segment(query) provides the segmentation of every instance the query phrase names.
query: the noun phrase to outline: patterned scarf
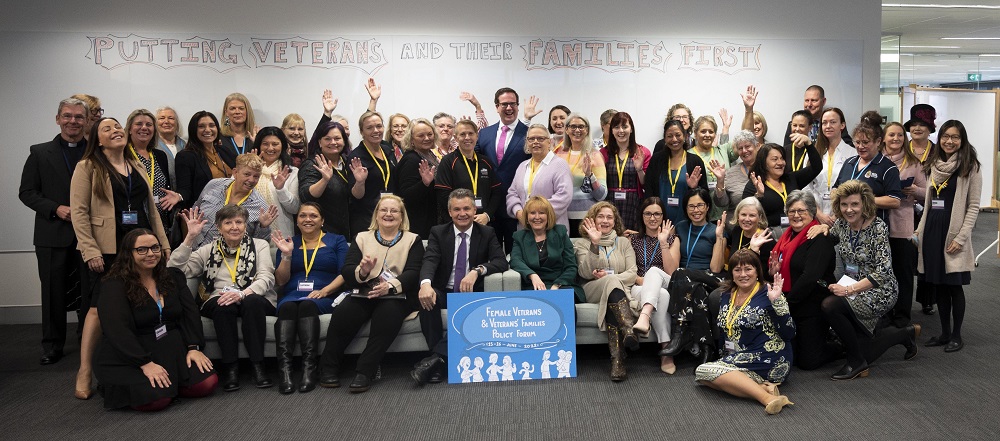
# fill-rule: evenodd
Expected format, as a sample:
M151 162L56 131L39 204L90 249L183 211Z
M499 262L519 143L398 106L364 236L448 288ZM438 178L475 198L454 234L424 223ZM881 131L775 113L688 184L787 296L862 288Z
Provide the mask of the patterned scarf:
M206 269L199 288L199 296L203 302L211 297L214 291L214 282L220 271L225 271L228 280L228 267L223 269L226 265L224 258L234 257L238 250L228 247L221 236L212 244L212 252L206 264ZM248 234L244 234L238 247L239 257L235 264L237 276L234 284L241 289L245 289L253 282L256 271L257 256L253 240Z
M957 154L952 154L950 158L946 161L935 160L931 168L930 181L939 186L948 181L950 178L958 168L959 164Z

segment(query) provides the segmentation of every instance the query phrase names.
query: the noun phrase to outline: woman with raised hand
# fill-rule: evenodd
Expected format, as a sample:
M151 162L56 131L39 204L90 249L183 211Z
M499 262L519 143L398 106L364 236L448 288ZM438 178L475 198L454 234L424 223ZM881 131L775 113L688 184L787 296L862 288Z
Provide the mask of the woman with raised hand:
M787 379L792 365L792 350L791 341L797 331L790 315L788 304L781 290L783 281L781 275L775 275L775 284L767 284L763 278L764 272L757 254L748 250L739 250L729 258L730 278L725 282L717 323L724 332L718 343L724 354L720 360L698 366L695 373L696 380L701 384L739 397L755 400L765 407L765 412L770 415L779 414L784 407L794 404L785 396L780 394L777 386Z
M364 181L356 181L354 185L359 185L363 187L363 191L356 192L352 191L352 198L350 206L350 218L352 235L366 230L374 213L375 206L383 194L396 194L398 190L397 159L389 143L382 141L384 130L383 120L381 114L371 111L367 111L358 119L362 134L362 141L360 146L352 151L351 156L353 169L353 159L357 158L369 174Z
M610 137L606 146L600 149L601 155L605 165L608 186L607 197L622 215L626 230L637 231L641 230L641 224L636 221L638 214L638 207L644 196L643 189L646 172L652 156L648 149L637 143L635 139L634 126L631 116L625 112L617 112L611 118L609 123Z
M214 223L220 234L216 239L196 248L196 241L209 221L198 207L182 212L181 217L187 225L187 234L183 242L171 256L167 266L180 269L187 278L196 278L200 281L197 296L202 316L212 319L221 354L223 391L231 392L240 389L238 362L240 336L251 363L254 384L258 388L267 388L274 385L264 369L264 349L266 333L266 317L275 315L274 268L267 240L251 238L247 233L248 211L240 205L225 205L214 214Z
M365 194L365 182L369 173L358 158L350 159L351 146L345 129L339 122L327 121L316 130L309 142L309 150L314 154L311 159L305 161L299 171L299 194L301 202L315 202L320 205L324 223L323 230L346 237L351 237L350 215L349 204L363 198Z
M137 229L125 234L117 257L110 267L101 288L99 307L103 340L97 351L94 371L101 385L105 408L112 409L127 407L142 411L158 411L168 406L175 397L198 398L212 394L219 382L211 362L201 351L205 344L198 308L181 272L167 269L165 257L157 236L147 229Z
M708 189L705 164L698 155L686 151L689 147L686 133L680 120L668 120L664 127L664 135L665 148L653 155L648 167L644 182L644 192L646 196L654 196L659 197L666 202L665 218L676 224L685 218L685 207L681 206L681 201L690 190L699 187ZM706 203L710 202L707 197Z
M718 127L714 117L707 114L698 118L694 124L695 135L694 133L695 144L687 152L697 154L705 164L710 166L715 160L720 167L728 168L737 158L731 144L727 143L716 145L716 134ZM714 192L717 187L718 179L714 174L705 172L709 191ZM714 221L720 218L724 208L716 205L709 214L709 219ZM727 130L725 134L728 139Z
M589 210L580 227L582 237L587 239L575 242L575 250L579 276L584 282L582 286L587 302L598 304L597 317L598 328L607 332L611 357L611 380L622 381L628 376L624 362L626 356L625 347L634 350L638 348L638 339L633 329L638 301L631 298L631 288L635 281L637 267L635 253L628 239L622 235L624 231L622 220L611 202L602 201L597 203Z
M270 226L279 215L279 208L275 205L269 205L256 189L265 161L252 152L237 157L232 177L214 179L208 183L195 204L206 217L214 218L216 213L226 206L235 205L243 207L248 213L245 228L252 237L265 240L270 238L271 231ZM195 248L214 242L220 233L215 224L210 224L195 241Z
M743 129L732 138L732 148L739 159L733 161L731 166L726 168L720 160L711 160L706 164L716 180L716 187L711 191L713 204L718 206L727 213L729 218L733 218L735 208L743 198L742 196L749 178L749 174L753 167L759 145L752 132Z
M281 130L274 126L269 126L259 130L254 141L254 151L263 161L260 178L255 188L268 206L276 206L278 214L273 225L285 235L290 236L294 234L295 217L299 207L298 168L294 166L288 152L288 142Z
M278 229L272 233L272 240L279 252L276 257L275 278L276 286L283 286L277 305L277 320L275 324L275 343L280 375L279 393L290 394L295 390L292 374L292 360L297 336L302 356L303 373L298 389L301 394L313 390L318 383L319 331L319 315L332 313L334 300L344 284L344 278L340 274L348 248L346 239L338 234L326 234L322 229L324 222L320 206L313 202L306 202L301 205L296 217L296 224L301 234L293 237L284 236Z
M680 245L671 222L663 219L664 209L661 199L654 197L648 197L640 205L641 221L644 227L642 232L629 236L637 262L637 275L635 284L632 288L632 298L639 298L640 311L633 329L637 334L646 335L652 328L656 333L656 337L662 348L666 348L671 338L671 318L668 311L670 296L667 290L671 276L678 267L680 259ZM672 355L661 354L661 371L670 375L677 371Z
M975 264L971 242L971 236L979 211L982 186L981 164L977 158L976 150L970 143L965 126L959 120L950 120L942 124L938 144L931 153L923 169L929 180L930 186L925 199L925 207L917 233L921 249L918 259L918 272L933 291L937 301L943 333L929 340L924 346L945 346L945 352L960 351L964 346L961 333L966 301L963 286L970 283Z
M809 166L793 172L786 170L787 151L777 144L770 143L764 145L759 148L750 176L743 193L744 198L754 196L759 200L767 216L768 224L779 236L788 225L788 218L784 214L784 207L788 194L792 191L804 188L807 183L820 174L820 157L812 146L807 147L807 152L809 159Z
M434 180L439 162L433 151L438 142L438 132L429 120L422 118L415 118L411 122L403 137L403 155L397 164L398 188L398 195L412 208L410 218L410 231L424 238L428 237L431 227L438 224L438 211Z
M605 165L600 153L594 150L590 136L590 129L589 120L578 114L572 114L564 121L565 135L561 147L555 147L555 154L570 164L573 181L573 196L568 211L570 221L569 230L574 237L578 231L579 225L589 208L596 202L605 200L608 194L607 178Z

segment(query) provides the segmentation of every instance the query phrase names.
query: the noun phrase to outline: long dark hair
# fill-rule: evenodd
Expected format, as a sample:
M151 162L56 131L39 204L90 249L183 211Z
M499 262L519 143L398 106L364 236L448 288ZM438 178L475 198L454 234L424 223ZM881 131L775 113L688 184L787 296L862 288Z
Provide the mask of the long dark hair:
M349 155L352 148L349 138L344 127L339 122L333 121L329 121L321 126L319 129L314 132L308 143L308 150L311 158L321 154L322 152L319 143L320 139L324 137L332 130L337 129L341 134L344 141L344 147L340 155L344 160L346 164L346 159Z
M191 118L188 125L188 131L189 139L184 150L189 150L195 152L199 157L204 157L209 148L214 148L215 145L219 143L221 130L218 120L215 115L207 111L203 110L195 113ZM209 146L203 144L198 137L198 123L202 117L209 117L215 123L217 130L216 138L213 141L213 145Z
M114 179L121 184L125 183L121 176L110 163L102 148L98 137L100 124L107 120L111 120L121 125L116 119L111 117L102 117L92 125L90 132L90 140L80 161L86 160L94 163L94 176L92 180L92 191L100 200L110 201L112 196L105 193L104 182L110 179Z
M663 202L659 197L652 196L644 199L641 203L638 210L637 215L637 225L642 225L645 230L644 216L643 214L644 210L650 206L658 206L663 214L666 212ZM644 230L642 234L645 234ZM662 216L661 219L662 222Z
M935 160L946 161L947 159L943 150L941 147L940 138L947 130L953 127L958 129L961 139L961 144L957 152L959 165L956 171L957 175L964 178L968 176L972 171L979 171L981 167L975 147L969 142L967 131L963 123L958 120L951 119L947 121L938 128L938 132L939 142L932 145L932 150L927 161L923 165L924 173L930 176Z
M670 119L665 122L663 129L663 138L665 151L670 149L666 145L666 132L670 127L675 126L684 134L683 141L682 150L687 151L691 146L689 145L690 139L690 133L684 129L682 121L678 120Z
M127 300L134 307L139 306L150 300L150 296L142 282L133 252L138 237L148 235L156 237L151 230L141 228L130 231L123 238L116 258L105 276L103 280L119 279L124 283ZM161 248L161 257L158 263L152 270L152 275L156 283L160 296L166 296L175 288L174 283L166 267L166 259ZM156 243L162 247L162 244Z
M773 143L766 143L758 149L751 172L755 173L757 177L763 180L767 180L767 158L771 150L775 150L779 151L783 159L787 162L788 159L786 150L780 145ZM789 173L783 173L779 180L785 181Z
M611 119L609 125L610 130L612 130L616 127L621 126L623 122L627 122L631 129L631 133L629 138L628 153L634 155L638 148L638 145L636 141L635 128L632 117L626 112L617 112ZM613 155L617 155L619 152L619 148L614 136L611 132L608 141L606 145L609 153L609 158Z
M281 151L278 160L281 162L282 166L287 166L292 165L290 156L288 154L288 149L289 143L283 132L280 128L273 126L267 126L258 131L254 140L253 151L259 155L261 154L260 149L261 144L264 138L268 136L276 136L281 144Z

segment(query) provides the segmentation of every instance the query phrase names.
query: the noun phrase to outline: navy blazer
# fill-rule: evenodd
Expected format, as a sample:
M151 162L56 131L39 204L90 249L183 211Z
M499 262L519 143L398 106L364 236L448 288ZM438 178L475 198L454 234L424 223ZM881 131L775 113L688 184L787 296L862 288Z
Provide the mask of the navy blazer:
M73 171L68 164L60 143L60 134L51 141L31 146L29 155L23 169L19 191L19 198L27 207L35 211L33 245L45 247L72 247L75 240L75 233L71 223L62 220L55 215L56 209L61 205L70 206L70 183ZM85 141L81 140L78 148L85 148Z
M496 143L499 132L500 122L480 130L475 151L480 155L484 156L495 165L497 176L502 184L502 195L506 194L514 178L518 165L529 158L528 154L524 152L528 126L518 120L502 161L498 164L496 153ZM506 210L503 203L497 211L505 214Z
M454 256L457 254L453 223L449 222L431 228L424 253L422 266L420 272L420 280L431 279L431 286L437 290L443 291L448 283L448 279L452 272ZM509 268L502 246L500 245L493 228L473 223L468 244L469 272L479 265L486 267L487 274L502 273ZM482 291L484 278L480 277L475 284L474 291ZM457 287L453 287L453 291L457 291Z

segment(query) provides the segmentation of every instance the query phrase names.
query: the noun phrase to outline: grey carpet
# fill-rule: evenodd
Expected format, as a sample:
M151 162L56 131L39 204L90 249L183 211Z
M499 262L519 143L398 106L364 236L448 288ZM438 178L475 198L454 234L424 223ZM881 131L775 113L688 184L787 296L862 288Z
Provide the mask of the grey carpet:
M0 439L308 439L430 440L561 439L635 440L720 438L725 439L993 439L1000 430L997 408L1000 403L1000 380L997 376L1000 346L993 334L1000 269L995 251L983 257L967 291L968 305L964 328L965 350L947 355L939 348L922 348L914 361L902 362L903 348L893 348L877 362L868 378L845 382L830 382L829 375L840 366L836 363L814 372L795 370L781 390L797 404L776 416L766 416L761 406L694 385L692 358L678 358L679 370L673 377L660 373L654 346L645 346L628 360L629 379L616 385L609 380L607 349L599 346L582 347L579 352L579 375L576 379L461 385L432 385L419 389L412 385L406 372L421 354L390 354L384 365L384 379L365 394L351 395L344 389L319 389L308 394L279 395L275 388L259 390L247 386L235 393L219 392L208 398L180 402L157 414L104 410L99 396L84 402L71 397L78 348L70 346L68 357L55 366L38 366L39 325L0 326L0 423ZM996 238L997 213L982 213L973 237L977 252ZM925 326L921 341L940 332L938 316L922 316L917 305L914 319Z

